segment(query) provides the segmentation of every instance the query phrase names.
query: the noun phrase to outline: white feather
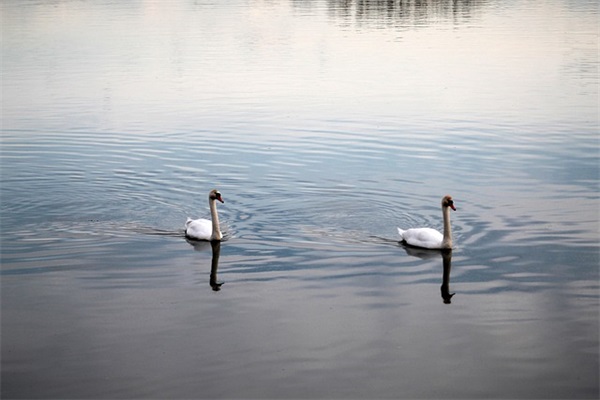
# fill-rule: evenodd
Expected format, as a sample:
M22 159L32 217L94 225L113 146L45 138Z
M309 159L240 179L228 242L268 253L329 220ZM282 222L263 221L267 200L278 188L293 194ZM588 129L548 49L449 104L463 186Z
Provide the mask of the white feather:
M453 202L452 197L447 195L443 197L441 202L444 228L444 232L443 234L436 230L431 228L414 228L406 230L399 228L397 228L402 241L408 244L408 245L427 249L452 249L452 237L449 210L449 208L456 209Z
M211 240L212 234L212 221L205 219L194 219L188 218L185 225L186 236L193 239L200 240Z
M211 214L211 220L205 219L197 219L193 220L188 217L185 226L185 231L186 237L197 240L218 241L222 240L223 237L221 232L216 204L216 200L223 202L220 192L215 189L209 193L209 206Z
M398 231L402 240L412 246L430 249L442 249L443 234L436 230L431 228L416 228L405 230L398 228Z

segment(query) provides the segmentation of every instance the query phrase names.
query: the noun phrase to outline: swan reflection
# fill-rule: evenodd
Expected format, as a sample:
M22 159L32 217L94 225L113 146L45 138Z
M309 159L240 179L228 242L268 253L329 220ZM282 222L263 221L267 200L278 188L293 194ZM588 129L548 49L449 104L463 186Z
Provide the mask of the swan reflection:
M441 288L441 295L445 304L450 304L451 300L455 293L450 293L449 285L450 281L451 263L452 254L452 250L442 250L443 266L443 276Z
M221 242L217 241L211 241L212 253L211 267L210 278L210 285L214 291L220 291L223 282L218 282L217 275L218 266L219 262Z
M443 268L442 283L440 290L441 290L441 294L444 304L451 304L451 300L455 293L450 293L450 279L451 269L452 249L447 249L439 251L430 250L412 247L406 245L402 245L408 255L419 258L424 260L442 257Z
M221 287L225 282L219 282L217 275L219 263L221 241L197 241L186 238L186 240L189 244L193 246L196 251L205 251L210 244L212 250L211 267L209 283L213 291L220 291Z

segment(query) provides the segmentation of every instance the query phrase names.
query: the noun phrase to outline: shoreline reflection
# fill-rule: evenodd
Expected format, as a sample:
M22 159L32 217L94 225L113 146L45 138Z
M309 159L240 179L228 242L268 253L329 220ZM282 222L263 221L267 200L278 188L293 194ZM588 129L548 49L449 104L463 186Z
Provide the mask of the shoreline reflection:
M451 2L440 0L419 1L415 0L376 0L370 1L354 0L327 0L327 7L329 16L334 19L342 21L346 24L355 23L361 25L373 25L379 27L390 26L388 27L404 28L426 26L443 21L447 21L454 25L465 25L473 22L473 16L487 4L487 0L458 0ZM305 4L296 1L292 3L296 7L305 7Z

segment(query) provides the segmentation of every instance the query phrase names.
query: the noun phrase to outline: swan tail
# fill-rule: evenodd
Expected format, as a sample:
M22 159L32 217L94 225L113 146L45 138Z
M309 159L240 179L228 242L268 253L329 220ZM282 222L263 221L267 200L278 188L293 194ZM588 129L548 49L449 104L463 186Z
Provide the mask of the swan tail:
M398 227L397 229L400 236L403 241L404 238L404 232L406 231Z

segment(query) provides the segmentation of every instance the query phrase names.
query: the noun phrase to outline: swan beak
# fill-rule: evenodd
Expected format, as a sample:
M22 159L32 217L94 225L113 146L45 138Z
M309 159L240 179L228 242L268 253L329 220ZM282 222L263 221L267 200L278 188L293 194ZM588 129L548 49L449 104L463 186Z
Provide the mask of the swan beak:
M222 203L224 203L224 201L221 196L220 194L218 195L217 196L217 200L218 200Z
M453 205L455 204L450 204L450 206L455 212L457 210L455 206Z

